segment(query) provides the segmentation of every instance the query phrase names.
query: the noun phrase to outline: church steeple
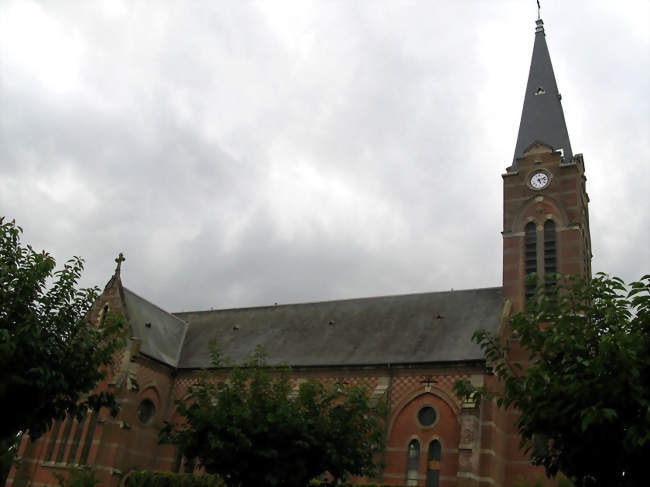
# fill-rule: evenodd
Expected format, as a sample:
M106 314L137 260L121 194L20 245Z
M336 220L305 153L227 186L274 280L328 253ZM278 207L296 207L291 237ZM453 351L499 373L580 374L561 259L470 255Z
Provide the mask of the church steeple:
M591 249L584 159L581 153L573 155L547 46L542 21L538 18L532 59L513 164L503 176L504 187L503 254L503 293L515 310L520 310L535 291L535 285L526 286L526 276L535 273L539 286L546 286L553 273L591 275Z
M536 22L535 38L533 51L514 157L512 166L507 171L516 171L518 166L517 159L523 157L525 151L535 142L541 142L550 146L555 150L563 150L565 161L570 162L573 156L560 98L548 49L546 42L543 21L538 18Z

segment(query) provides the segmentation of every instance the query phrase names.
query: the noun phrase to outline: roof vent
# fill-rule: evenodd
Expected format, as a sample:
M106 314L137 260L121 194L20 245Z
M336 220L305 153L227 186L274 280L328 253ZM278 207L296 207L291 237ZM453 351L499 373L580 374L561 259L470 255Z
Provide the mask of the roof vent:
M233 327L233 331L236 331L240 329L240 326L237 324L236 323Z
M333 320L331 320L327 323L330 325L334 325L335 323L335 321Z
M152 327L152 323L150 322L146 322L145 325L146 328L150 328Z
M538 87L534 94L535 96L542 95L546 94L546 92L544 88L540 86L541 87Z

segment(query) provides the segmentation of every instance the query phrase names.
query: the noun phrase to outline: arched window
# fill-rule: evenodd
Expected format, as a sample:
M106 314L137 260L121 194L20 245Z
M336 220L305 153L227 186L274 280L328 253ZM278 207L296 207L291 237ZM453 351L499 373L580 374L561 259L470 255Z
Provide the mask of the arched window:
M137 411L137 417L140 422L144 424L148 424L152 419L155 415L156 409L155 405L151 399L146 398L140 402Z
M418 482L419 465L420 449L420 445L418 440L414 439L408 444L407 461L407 486L417 486Z
M105 304L99 315L99 328L103 328L105 326L107 317L109 311L109 307L108 304Z
M537 234L535 222L529 222L525 228L525 241L524 245L525 273L526 279L531 274L537 272ZM526 284L525 289L525 297L527 299L533 296L535 291L535 284Z
M85 434L83 445L79 462L80 465L86 465L88 461L89 454L94 437L95 431L98 421L98 411L93 411L90 417L88 427Z
M60 429L63 421L58 420L54 422L51 430L47 450L46 449L45 461L52 461L52 457L54 453L55 446L56 446L59 434Z
M76 460L78 450L84 428L87 415L87 411L83 411L82 415L80 420L78 420L77 425L75 432L73 436L72 444L70 450L68 454L68 458L67 463L77 463Z
M64 459L64 456L69 439L71 433L74 420L74 417L69 415L66 419L64 428L60 439L59 440L59 447L58 452L56 458L56 463L62 463Z
M183 458L183 454L181 449L176 447L174 461L172 468L172 472L175 473L179 473L180 471L181 466Z
M432 440L429 445L427 468L426 487L439 487L440 468L441 452L441 443L437 440Z
M548 286L551 282L551 275L557 272L556 238L555 223L553 220L547 220L544 225L544 266L545 284Z

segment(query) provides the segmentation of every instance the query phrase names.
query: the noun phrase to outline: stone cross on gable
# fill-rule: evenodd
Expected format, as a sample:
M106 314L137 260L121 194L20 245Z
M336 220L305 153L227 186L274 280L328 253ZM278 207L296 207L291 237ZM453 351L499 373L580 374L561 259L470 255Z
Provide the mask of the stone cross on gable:
M431 376L426 376L420 383L424 384L425 392L430 392L433 384L437 384L439 382L436 380Z
M114 260L117 264L115 272L115 276L119 276L121 271L121 264L126 260L122 252L120 252L118 257Z

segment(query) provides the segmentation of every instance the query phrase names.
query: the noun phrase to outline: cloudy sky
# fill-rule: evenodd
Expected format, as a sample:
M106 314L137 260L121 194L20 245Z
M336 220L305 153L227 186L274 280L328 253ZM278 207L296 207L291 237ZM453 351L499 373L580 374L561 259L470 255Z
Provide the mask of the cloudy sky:
M113 272L115 255L124 251L123 281L127 287L171 311L257 305L501 285L501 175L512 159L534 37L535 1L221 1L0 1L0 214L15 219L24 229L24 242L50 251L61 263L74 254L86 258L85 285L103 285ZM632 2L544 0L542 14L574 152L585 153L595 268L631 280L650 270L650 56L647 1Z

